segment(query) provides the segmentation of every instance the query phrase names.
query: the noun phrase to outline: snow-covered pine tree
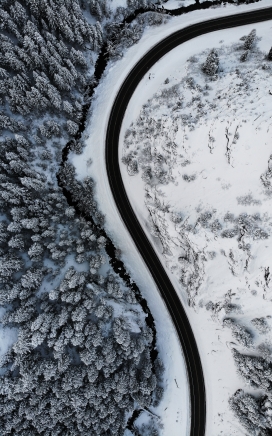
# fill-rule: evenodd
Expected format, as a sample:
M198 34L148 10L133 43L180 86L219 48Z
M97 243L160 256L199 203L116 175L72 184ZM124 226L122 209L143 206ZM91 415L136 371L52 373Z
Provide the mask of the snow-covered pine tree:
M246 50L251 50L253 48L255 40L256 40L256 31L257 30L253 29L246 38L244 42L244 44L243 48Z
M219 58L218 54L215 49L212 49L207 57L206 61L205 62L202 66L202 70L206 75L210 76L214 76L218 73L219 65Z

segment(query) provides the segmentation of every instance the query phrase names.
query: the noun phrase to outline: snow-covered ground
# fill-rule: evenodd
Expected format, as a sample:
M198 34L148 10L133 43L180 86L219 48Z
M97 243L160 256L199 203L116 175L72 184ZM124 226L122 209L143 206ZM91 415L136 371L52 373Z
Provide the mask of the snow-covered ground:
M169 0L165 3L163 3L163 7L168 10L176 9L183 6L187 6L195 3L195 0Z
M151 76L144 79L130 102L123 125L121 140L123 147L122 154L128 161L128 173L125 165L121 163L123 178L131 201L145 229L149 233L183 300L187 292L195 311L188 310L199 345L206 378L208 403L208 433L215 436L221 433L228 436L231 427L231 434L244 434L234 421L228 407L228 398L238 389L245 386L238 377L231 354L231 348L242 346L221 323L225 317L232 317L240 325L249 329L254 337L254 347L272 339L271 334L261 335L254 329L251 320L258 317L268 317L271 312L271 285L265 279L266 268L271 268L269 244L272 223L271 204L271 194L265 188L259 177L270 169L271 103L272 78L270 66L263 55L270 50L272 42L270 37L272 21L255 25L257 36L262 38L246 62L240 62L243 42L238 39L253 30L253 26L245 26L238 29L214 33L187 43L168 54L152 69ZM218 48L221 71L217 80L208 80L200 69L212 47ZM156 81L156 94L148 100L150 81ZM145 95L145 104L138 117L139 103L139 94ZM138 175L130 176L134 162L138 162ZM148 184L142 180L141 176L148 180L151 174L152 178ZM239 228L246 233L239 239ZM195 56L187 63L188 54Z
M127 0L110 0L109 3L110 8L113 10L117 9L116 8L121 6L122 7L127 7Z
M158 346L165 360L167 385L164 398L157 413L163 412L162 419L164 426L163 434L168 435L186 434L189 412L188 389L184 364L177 338L166 310L143 263L122 223L112 198L107 179L104 156L104 147L107 122L114 98L124 79L132 67L143 54L158 41L181 27L210 18L270 6L270 1L266 0L256 4L237 7L231 6L196 12L172 19L169 23L158 28L147 29L141 41L136 45L130 48L119 62L109 65L103 79L98 87L89 126L86 133L86 146L83 155L72 157L80 179L90 174L97 182L97 197L101 210L106 216L106 228L116 244L122 250L125 263L132 276L137 282L143 294L147 299L156 322L158 334ZM230 349L225 344L233 341L230 329L223 329L221 324L213 319L208 311L199 307L200 299L196 301L198 313L193 309L186 307L198 342L204 368L207 391L207 435L246 434L228 411L227 401L229 396L243 384L236 374ZM165 58L151 70L151 79L145 78L139 86L128 109L124 124L123 135L132 121L137 119L143 104L157 92L163 83L175 70L180 72L176 82L181 80L185 73L185 67L188 57L205 49L223 45L218 42L224 39L226 45L238 41L239 37L252 30L252 25L242 28L206 35L183 45L178 51L178 55L169 54L169 62ZM136 178L127 176L126 168L123 164L123 172L132 203L140 220L145 228L148 221L143 192L144 185L139 177L137 187L133 182ZM180 285L175 275L170 276L185 306L187 299L186 293L180 291ZM261 29L267 29L268 23L254 26L261 35ZM150 236L159 253L160 247L155 238ZM221 267L220 254L214 259ZM180 211L183 211L184 203L181 196ZM229 377L226 377L226 361L228 371ZM91 166L87 164L91 158L93 162ZM261 301L257 293L255 301ZM202 296L204 305L206 296ZM121 151L124 144L120 143ZM197 149L201 149L200 142ZM222 288L223 295L226 290Z

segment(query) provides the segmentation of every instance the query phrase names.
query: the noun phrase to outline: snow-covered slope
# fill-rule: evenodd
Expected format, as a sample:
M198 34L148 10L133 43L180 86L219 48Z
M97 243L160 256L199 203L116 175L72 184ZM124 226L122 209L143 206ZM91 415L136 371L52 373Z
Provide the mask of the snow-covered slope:
M239 388L244 387L244 383L237 375L231 351L234 347L244 352L254 353L262 343L271 344L271 289L270 281L271 257L270 240L272 220L271 201L271 121L272 63L265 58L272 45L271 35L272 21L203 36L178 47L158 62L142 82L131 101L123 126L121 165L126 187L137 214L157 249L183 301L187 297L194 309L187 309L198 341L203 362L208 394L208 435L225 434L245 434L229 411L228 398ZM219 69L216 77L203 74L202 67L213 46L219 57ZM258 35L248 52L246 61L240 61L245 52L245 36L255 27ZM265 317L266 330L260 333L252 319ZM139 95L145 97L141 110L139 103ZM156 86L156 93L149 97ZM232 321L223 321L229 317Z

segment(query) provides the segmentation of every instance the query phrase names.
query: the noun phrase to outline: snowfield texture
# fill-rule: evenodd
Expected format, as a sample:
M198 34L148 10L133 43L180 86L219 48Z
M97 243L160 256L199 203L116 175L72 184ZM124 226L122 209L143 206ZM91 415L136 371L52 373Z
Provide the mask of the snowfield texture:
M91 113L90 124L85 136L86 146L81 156L73 156L72 160L77 170L78 178L82 179L91 173L97 183L96 190L100 208L106 216L106 227L114 241L122 250L125 262L148 302L156 321L159 350L164 356L167 384L165 394L161 404L162 420L164 427L162 434L185 434L188 429L188 386L186 392L186 374L177 338L171 327L171 323L149 275L131 241L125 228L121 227L120 218L114 204L107 180L103 149L101 145L105 143L105 136L108 117L115 97L124 79L132 67L143 54L158 41L181 27L210 18L270 6L270 2L265 0L257 4L240 6L230 6L197 12L171 19L169 23L157 28L150 28L145 31L141 41L127 51L119 62L109 63L103 79L97 89ZM204 367L207 391L208 411L207 434L211 435L248 434L229 410L228 399L236 390L244 385L242 379L237 374L231 349L226 347L226 343L234 342L231 329L223 326L211 312L199 306L201 298L199 292L194 309L187 308L198 343ZM143 105L156 94L168 76L173 76L174 69L178 74L177 78L172 77L173 83L164 86L170 88L174 82L179 83L186 74L185 68L188 58L193 55L198 56L201 51L222 45L219 41L224 39L226 44L239 43L239 38L252 30L252 25L244 28L214 33L188 42L166 57L151 70L151 80L148 73L132 98L123 127L123 138L132 121L136 122ZM158 255L161 251L161 246L158 238L153 237L149 232L149 213L145 203L145 184L140 175L133 177L128 175L126 166L121 163L123 152L123 141L120 141L120 162L127 188L134 208L140 221L158 248ZM187 293L181 287L176 275L170 274L171 279L179 292L183 303L187 304ZM262 24L254 26L257 30L257 36L261 35L260 29L270 29L271 25ZM264 48L264 38L259 44L259 48L266 51L269 49L269 40ZM175 208L181 213L187 205L182 201ZM217 296L211 296L208 300L217 301ZM215 258L215 262L224 257L220 254ZM226 293L223 288L218 298ZM182 388L177 389L174 379ZM167 226L172 226L172 221L167 221ZM213 158L208 147L208 156ZM92 158L92 166L87 164ZM165 262L165 256L160 256ZM252 320L255 315L249 316ZM210 231L211 237L215 235Z
M203 51L196 50L200 38L174 50L157 64L139 87L148 89L150 81L155 80L158 87L155 94L144 103L136 119L129 123L131 113L128 107L122 144L122 157L124 180L131 200L166 267L173 277L180 295L187 295L189 304L194 309L189 311L195 331L207 360L205 367L208 396L208 419L213 421L208 434L230 434L228 421L234 421L229 411L228 399L234 386L245 387L243 381L238 378L231 354L232 348L247 354L271 354L271 306L272 288L270 279L271 261L270 239L272 222L271 207L271 132L272 64L267 57L272 41L270 37L272 22L255 25L257 36L252 26L221 32L200 39ZM253 383L248 376L247 380L252 387L265 389L260 382ZM135 117L137 91L131 103ZM241 374L245 377L238 354L236 358ZM232 434L244 434L232 424ZM157 70L161 79L164 72L164 83L158 84ZM184 63L184 52L193 54ZM217 50L211 52L213 45Z

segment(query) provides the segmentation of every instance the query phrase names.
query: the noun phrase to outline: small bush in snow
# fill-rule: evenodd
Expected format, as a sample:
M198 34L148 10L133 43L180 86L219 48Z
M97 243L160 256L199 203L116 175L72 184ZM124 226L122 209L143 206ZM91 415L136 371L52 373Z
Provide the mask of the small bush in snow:
M259 205L261 204L261 201L259 200L254 199L251 193L248 194L244 196L241 196L237 197L237 200L238 204L245 205L243 206Z
M214 309L214 303L211 301L210 301L206 304L205 308L206 306L206 310L211 311L215 310Z
M236 228L232 228L234 229L227 229L225 230L221 233L221 237L226 238L231 238L235 237L238 233L238 229Z
M138 164L137 159L134 159L130 160L127 166L128 174L132 176L137 174L139 172L138 169Z
M212 212L208 211L205 212L200 214L199 219L198 217L198 222L202 227L207 228L210 226L210 221L212 217Z
M182 177L184 181L189 182L194 181L196 179L196 175L190 175L190 176L186 174L185 173Z
M230 303L226 303L224 306L225 311L227 314L230 313L235 313L239 314L242 313L241 306L236 304Z
M143 170L142 179L146 182L150 182L153 177L151 167L146 167L144 171Z
M263 318L256 318L252 320L251 321L251 322L256 328L259 332L264 334L268 332L270 329L270 327L267 322L265 318L261 317Z
M241 55L240 60L241 62L245 62L246 61L248 57L249 51L248 50L246 51Z
M210 251L209 250L208 255L211 260L215 259L216 255L217 255L215 251Z

